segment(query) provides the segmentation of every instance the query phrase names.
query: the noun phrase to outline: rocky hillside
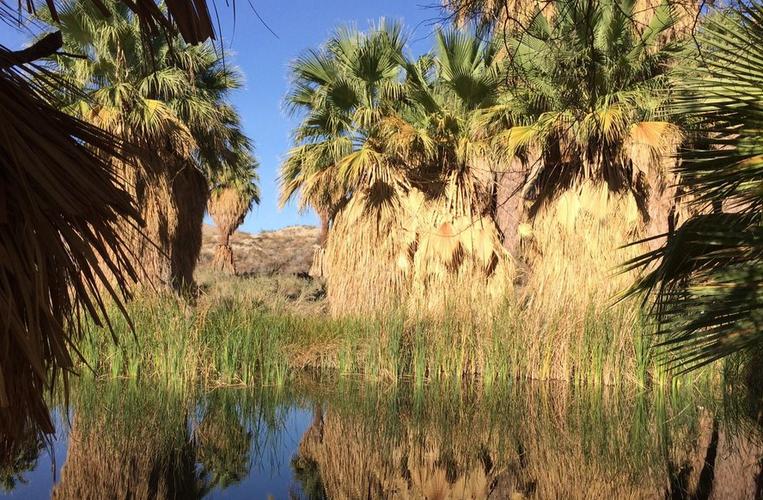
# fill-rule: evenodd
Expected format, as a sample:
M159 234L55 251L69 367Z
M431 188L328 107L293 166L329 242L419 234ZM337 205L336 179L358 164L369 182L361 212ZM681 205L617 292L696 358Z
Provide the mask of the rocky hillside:
M319 229L312 226L291 226L279 230L262 232L257 234L251 234L243 232L236 232L232 238L232 245L238 272L244 274L268 275L277 274L296 274L308 272L312 261L313 250L319 234ZM205 224L203 228L203 240L199 266L202 271L210 265L217 242L217 228Z

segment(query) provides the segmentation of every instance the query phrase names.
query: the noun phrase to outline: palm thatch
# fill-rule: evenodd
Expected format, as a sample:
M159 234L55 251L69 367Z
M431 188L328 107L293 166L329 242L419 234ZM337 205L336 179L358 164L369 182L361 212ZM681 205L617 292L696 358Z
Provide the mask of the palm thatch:
M194 278L194 272L201 252L203 219L206 211L206 203L209 193L208 181L204 174L190 161L176 176L173 183L173 195L178 209L176 234L172 241L171 253L172 259L171 263L172 269L171 274L180 290L186 292L191 291L195 285Z
M510 287L512 265L502 246L496 226L490 218L464 215L456 216L443 200L430 200L420 191L412 189L393 211L385 212L368 211L369 202L366 196L355 195L337 215L329 237L325 253L326 278L330 310L335 315L359 315L371 312L384 312L396 307L406 308L415 316L439 316L445 313L475 313L479 316L487 315L505 300Z
M105 300L110 299L119 304L128 296L128 286L138 278L124 236L117 227L138 228L140 218L132 199L122 187L124 180L109 158L124 158L123 152L113 136L55 109L53 91L61 82L46 71L28 65L16 67L14 54L0 47L0 218L0 307L3 311L0 329L0 433L4 437L21 435L25 426L31 423L50 433L52 426L43 395L61 376L65 385L73 368L77 341L81 337L83 316L88 315L97 323L107 322Z
M336 216L326 246L323 263L327 286L327 294L331 315L363 315L387 312L404 303L406 286L404 270L396 264L397 258L406 254L407 238L398 218L394 216L381 217L366 210L367 196L355 196Z
M212 267L229 274L237 274L233 254L230 243L230 237L242 222L251 205L250 201L245 199L241 193L234 188L228 187L212 193L208 202L208 212L215 222L219 232L219 241L213 259Z
M497 228L491 216L455 215L442 200L428 200L421 192L412 192L407 199L407 218L404 231L409 237L407 253L397 258L409 278L409 294L407 307L413 314L426 315L441 314L446 311L450 314L463 315L474 318L487 317L508 299L510 293L514 265L503 248Z
M608 327L615 346L602 354L602 383L617 383L618 373L635 373L633 354L635 350L633 328L638 322L638 304L624 304L616 308L610 306L618 293L630 286L635 277L617 273L618 266L639 252L634 248L622 249L625 243L643 237L645 227L635 197L628 192L612 193L604 183L586 182L561 194L554 200L545 204L524 230L523 246L528 265L524 291L526 297L525 323L532 335L553 339L554 348L547 352L542 343L527 343L538 352L530 352L531 366L549 371L543 375L555 379L566 379L573 373L586 370L585 366L574 366L575 350L587 348L587 336L592 336L591 328L604 318L609 318Z

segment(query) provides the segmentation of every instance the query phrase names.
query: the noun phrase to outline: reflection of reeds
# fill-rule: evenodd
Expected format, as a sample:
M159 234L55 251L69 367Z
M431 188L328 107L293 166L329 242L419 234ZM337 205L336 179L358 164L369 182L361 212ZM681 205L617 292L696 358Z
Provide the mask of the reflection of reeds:
M0 438L0 492L12 492L17 485L26 482L24 474L36 467L38 459L45 443L38 431L30 426L23 436L14 436L14 439Z
M211 485L224 488L241 480L248 474L251 465L249 453L252 436L252 431L243 424L235 399L224 397L227 395L216 390L208 396L203 407L202 418L194 433L194 437L198 447L198 460L209 475L209 481Z
M732 437L705 411L697 414L694 401L628 398L622 394L575 394L566 388L535 388L499 390L477 394L453 390L439 392L430 388L424 396L404 391L380 394L346 387L323 395L324 403L301 443L295 467L312 466L312 489L318 480L329 498L656 498L706 493L711 498L749 498L760 475L763 446L748 435Z
M104 392L89 388L78 395L73 423L69 436L69 446L66 461L62 468L60 481L53 490L53 499L99 499L105 497L143 499L196 498L203 490L203 484L197 474L195 466L195 447L189 435L186 419L187 408L178 396L162 391L146 391L117 386L107 388Z

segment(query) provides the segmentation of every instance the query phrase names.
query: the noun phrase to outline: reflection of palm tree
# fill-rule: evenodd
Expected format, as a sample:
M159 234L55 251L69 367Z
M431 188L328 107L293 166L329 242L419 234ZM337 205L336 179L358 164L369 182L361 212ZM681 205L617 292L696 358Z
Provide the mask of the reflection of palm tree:
M190 432L188 402L178 395L167 391L147 391L120 385L109 387L81 387L74 402L75 414L69 436L69 445L66 462L62 465L60 482L53 488L52 497L58 499L99 499L104 497L142 499L203 498L211 489L205 474L197 468L198 447Z
M35 432L25 438L8 442L0 450L0 490L9 493L13 491L19 484L26 484L27 482L23 476L25 472L33 470L36 466L41 451L44 447L44 442Z
M216 487L225 488L239 482L247 475L251 466L250 452L252 433L243 423L235 403L224 396L220 397L217 393L213 393L206 405L201 422L194 433L195 440L197 447L197 458L202 467L204 474L209 476L207 486L209 490Z
M291 465L294 472L295 479L300 483L304 496L311 499L323 499L328 497L324 487L319 464L307 454L303 453L298 453L292 460ZM313 411L313 420L305 436L309 433L320 443L323 439L323 427L324 421L323 417L324 413L321 403L315 403Z
M676 415L663 415L655 407L640 416L629 403L620 407L621 401L585 401L585 396L564 394L549 401L545 391L505 395L514 400L512 411L483 400L477 406L429 397L411 420L403 406L387 407L384 400L347 400L348 395L330 399L325 411L314 411L315 420L304 436L292 465L306 495L353 498L370 496L405 498L508 498L515 494L525 498L658 498L752 498L763 483L761 471L763 448L748 427L738 434L720 414L704 411L697 414L682 408ZM658 426L665 416L670 425Z

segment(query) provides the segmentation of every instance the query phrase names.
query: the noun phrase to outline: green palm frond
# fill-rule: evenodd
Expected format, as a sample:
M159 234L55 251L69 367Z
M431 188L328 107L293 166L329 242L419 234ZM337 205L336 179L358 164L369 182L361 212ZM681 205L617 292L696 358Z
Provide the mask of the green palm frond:
M693 369L736 352L760 347L763 342L761 331L763 312L761 306L763 242L760 214L763 207L763 141L760 136L763 121L763 6L754 2L736 11L720 11L707 19L697 37L702 53L686 64L677 85L679 92L674 111L687 117L696 146L684 152L678 173L697 213L668 236L662 247L631 262L631 267L644 267L648 271L633 290L651 294L655 301L654 311L661 331L668 336L664 344L671 356L668 361L684 369Z

